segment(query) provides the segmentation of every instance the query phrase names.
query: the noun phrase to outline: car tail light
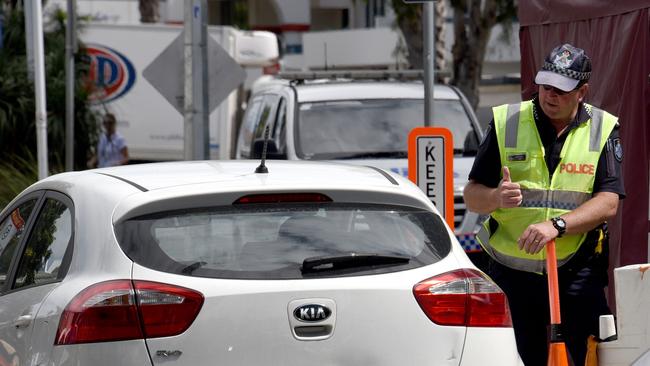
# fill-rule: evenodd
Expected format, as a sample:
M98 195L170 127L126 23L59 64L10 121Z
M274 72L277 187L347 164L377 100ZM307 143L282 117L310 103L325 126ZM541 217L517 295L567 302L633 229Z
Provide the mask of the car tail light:
M185 331L195 319L203 303L203 295L195 291L177 286L145 281L115 280L95 284L85 289L72 299L61 316L54 345L59 345L139 339L177 335Z
M290 202L290 203L313 202L330 202L333 200L325 195L318 193L273 193L271 194L257 194L244 196L236 200L233 204L243 204L266 203L285 203Z
M203 296L198 292L185 288L153 282L139 281L134 281L139 308L145 335L148 338L170 336L179 334L185 331L192 323L196 317L203 303Z
M480 327L511 327L512 323L506 296L499 287L481 272L473 269L460 269L433 277L423 281L414 286L413 290L416 300L429 319L438 325Z

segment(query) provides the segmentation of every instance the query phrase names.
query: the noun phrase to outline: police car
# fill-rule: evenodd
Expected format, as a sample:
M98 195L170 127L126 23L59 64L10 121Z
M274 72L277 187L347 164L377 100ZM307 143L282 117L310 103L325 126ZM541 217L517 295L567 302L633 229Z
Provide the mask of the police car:
M278 77L264 80L254 85L238 135L235 154L236 159L258 158L263 148L264 134L268 127L270 139L267 147L269 159L306 160L326 160L378 167L404 176L408 176L407 139L410 129L423 125L424 107L424 90L421 71L372 71L328 71L281 73ZM434 85L434 125L448 128L453 135L454 149L454 230L465 250L469 252L481 250L474 236L478 229L479 215L466 210L462 193L483 133L476 117L466 98L457 88L447 85Z

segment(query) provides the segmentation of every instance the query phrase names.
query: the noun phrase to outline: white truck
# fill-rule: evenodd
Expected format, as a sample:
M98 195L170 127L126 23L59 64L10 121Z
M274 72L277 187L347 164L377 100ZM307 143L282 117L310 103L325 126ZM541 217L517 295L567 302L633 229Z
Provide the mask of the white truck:
M118 122L118 131L126 138L131 160L142 161L182 160L184 155L183 144L184 119L182 114L183 106L183 27L178 25L121 25L92 23L82 27L80 39L88 48L92 97L98 107L114 114ZM229 159L235 124L243 96L238 94L242 92L244 85L249 85L262 74L262 68L276 64L279 56L277 38L273 33L261 31L243 31L227 26L209 26L208 31L209 77L209 94L214 108L209 115L210 135L210 158Z

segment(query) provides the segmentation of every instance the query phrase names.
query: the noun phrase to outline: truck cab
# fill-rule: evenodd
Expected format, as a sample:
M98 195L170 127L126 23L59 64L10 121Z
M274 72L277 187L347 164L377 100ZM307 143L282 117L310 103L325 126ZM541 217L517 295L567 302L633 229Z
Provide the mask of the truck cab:
M424 107L424 87L418 72L372 70L368 71L333 71L282 73L276 77L254 85L238 134L234 155L235 159L253 159L261 157L266 132L268 128L267 159L308 160L325 160L378 167L408 177L407 142L409 130L423 125ZM474 237L480 215L466 210L462 193L483 133L471 107L462 93L455 87L441 84L434 87L434 126L446 127L452 132L454 152L454 230L465 250L469 252L481 250Z

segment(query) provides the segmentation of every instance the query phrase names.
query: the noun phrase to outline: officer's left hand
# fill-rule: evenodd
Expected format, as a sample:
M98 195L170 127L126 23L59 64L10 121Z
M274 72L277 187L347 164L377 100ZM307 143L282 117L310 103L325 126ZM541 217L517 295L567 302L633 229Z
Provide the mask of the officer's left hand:
M543 249L547 242L557 237L558 232L555 228L550 220L548 220L540 223L529 225L519 238L518 241L518 248L529 254L535 254L539 252Z

